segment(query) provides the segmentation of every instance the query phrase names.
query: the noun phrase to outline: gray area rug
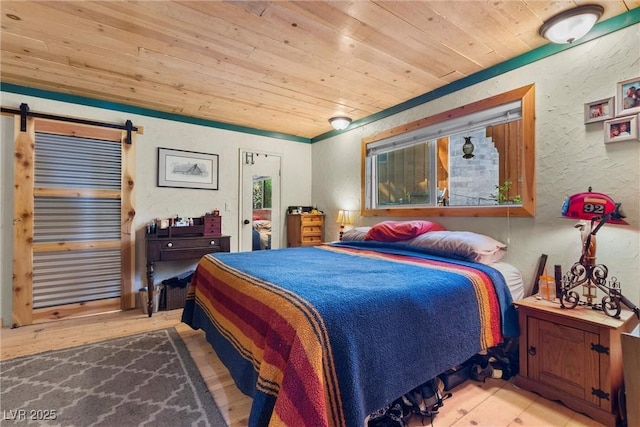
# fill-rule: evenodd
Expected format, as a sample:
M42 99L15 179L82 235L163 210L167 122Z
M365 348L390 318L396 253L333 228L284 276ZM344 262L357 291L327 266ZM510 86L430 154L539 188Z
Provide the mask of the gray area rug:
M0 425L39 426L125 427L132 426L208 426L217 427L226 425L185 345L174 327L73 348L27 356L0 362Z

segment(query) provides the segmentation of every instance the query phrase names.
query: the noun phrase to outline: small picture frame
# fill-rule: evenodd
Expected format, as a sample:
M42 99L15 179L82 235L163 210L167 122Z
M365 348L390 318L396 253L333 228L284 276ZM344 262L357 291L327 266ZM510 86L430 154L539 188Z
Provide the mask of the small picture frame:
M633 78L623 81L617 83L616 99L617 98L616 116L627 116L627 115L640 113L640 77Z
M199 189L218 190L219 166L219 156L216 154L211 154L164 148L158 148L158 187L170 187Z
M604 143L610 143L635 140L638 140L638 115L620 117L605 121L605 134Z
M584 122L585 124L603 121L614 118L615 116L614 110L615 106L614 101L616 97L612 97L604 99L587 103L584 104Z

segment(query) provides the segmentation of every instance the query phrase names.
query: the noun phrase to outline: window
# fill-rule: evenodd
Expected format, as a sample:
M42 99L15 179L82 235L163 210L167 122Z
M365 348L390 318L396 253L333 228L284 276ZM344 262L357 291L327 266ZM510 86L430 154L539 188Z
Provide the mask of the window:
M389 147L389 151L385 151L378 154L371 154L368 158L372 172L372 183L371 188L376 190L371 192L372 203L377 206L431 205L435 188L431 188L434 181L431 177L433 169L432 161L435 157L434 149L437 145L432 141L420 141L408 147L397 148Z
M527 153L533 153L533 85L380 133L363 141L363 215L456 215L461 216L502 215L505 205L509 205L509 213L517 215L533 215L533 203L531 187L533 183L533 158L528 158Z

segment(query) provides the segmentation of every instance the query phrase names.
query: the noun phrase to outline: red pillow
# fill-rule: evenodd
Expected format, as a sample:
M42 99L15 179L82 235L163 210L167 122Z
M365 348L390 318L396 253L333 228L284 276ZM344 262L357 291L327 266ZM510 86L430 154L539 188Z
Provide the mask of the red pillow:
M373 240L387 242L391 242L407 240L430 231L445 231L444 227L437 223L421 220L415 220L411 221L384 221L373 226L367 233L364 240Z

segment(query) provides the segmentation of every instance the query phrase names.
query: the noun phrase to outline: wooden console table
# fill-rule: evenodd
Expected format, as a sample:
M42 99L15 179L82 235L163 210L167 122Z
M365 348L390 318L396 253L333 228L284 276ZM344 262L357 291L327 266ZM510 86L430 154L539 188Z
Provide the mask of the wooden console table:
M148 291L148 316L152 317L153 307L154 279L154 262L198 259L207 254L217 252L230 252L230 236L219 234L203 235L202 228L195 227L170 227L166 229L161 229L154 233L146 234L147 279Z

